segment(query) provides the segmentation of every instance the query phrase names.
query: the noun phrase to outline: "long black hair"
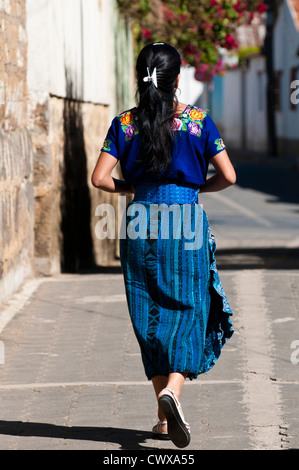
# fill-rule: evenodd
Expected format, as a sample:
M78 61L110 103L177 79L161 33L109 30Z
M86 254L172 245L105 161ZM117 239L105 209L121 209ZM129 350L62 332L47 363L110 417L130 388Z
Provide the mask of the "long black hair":
M158 173L169 168L175 134L171 126L176 112L174 105L176 101L175 90L176 81L180 73L181 61L181 57L178 51L170 45L163 43L155 43L147 45L143 48L138 57L136 65L137 78L138 82L137 97L137 112L140 141L142 146L142 160L151 172ZM149 78L156 74L156 81L151 78Z

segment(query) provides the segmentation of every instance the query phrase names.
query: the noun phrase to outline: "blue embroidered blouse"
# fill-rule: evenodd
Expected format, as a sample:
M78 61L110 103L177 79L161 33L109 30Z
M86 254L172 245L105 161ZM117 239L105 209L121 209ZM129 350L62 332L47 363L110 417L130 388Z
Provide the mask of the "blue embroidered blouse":
M182 113L175 115L172 128L181 134L176 138L170 167L166 172L161 172L158 178L160 182L167 181L183 184L200 185L205 184L210 159L215 156L226 148L215 124L208 114L199 108L188 105ZM150 174L147 169L142 163L142 149L139 144L137 108L133 108L115 117L113 120L101 150L110 154L119 160L125 181L134 185L145 183L156 183L157 176Z

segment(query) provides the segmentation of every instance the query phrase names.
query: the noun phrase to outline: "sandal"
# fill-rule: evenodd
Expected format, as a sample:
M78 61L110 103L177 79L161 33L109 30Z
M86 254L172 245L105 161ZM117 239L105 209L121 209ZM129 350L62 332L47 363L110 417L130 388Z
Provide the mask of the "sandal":
M169 388L163 389L170 392L172 396L166 393L162 395L159 399L159 405L161 408L167 419L168 427L168 433L169 437L172 441L177 447L182 448L186 447L190 442L190 426L185 420L183 413L182 408L173 390Z
M158 423L154 426L152 430L152 434L155 439L165 440L169 440L170 439L168 433L166 432L160 432L160 426L163 425L167 424L167 421L158 421Z

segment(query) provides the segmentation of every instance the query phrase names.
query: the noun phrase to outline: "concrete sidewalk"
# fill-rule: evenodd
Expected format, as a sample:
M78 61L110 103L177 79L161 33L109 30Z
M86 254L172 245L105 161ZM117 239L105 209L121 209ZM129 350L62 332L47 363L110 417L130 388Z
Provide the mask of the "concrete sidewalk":
M176 449L172 442L152 440L151 429L156 421L156 403L152 385L145 377L138 347L129 319L122 274L102 274L64 275L29 282L0 314L0 339L5 350L4 364L0 365L0 449L19 450L95 449L116 450L148 449L155 452L161 449ZM299 271L261 270L228 270L219 272L233 311L235 334L225 346L222 355L212 371L192 382L186 382L181 399L185 416L191 427L191 443L187 450L239 449L299 449L299 412L298 395L299 345L293 341L299 340L299 295L298 291Z

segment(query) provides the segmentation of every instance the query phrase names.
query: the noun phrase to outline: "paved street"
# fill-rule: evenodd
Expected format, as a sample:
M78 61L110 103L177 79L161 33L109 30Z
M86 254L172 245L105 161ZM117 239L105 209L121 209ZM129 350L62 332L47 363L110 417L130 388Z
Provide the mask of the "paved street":
M219 273L232 308L235 333L223 350L222 356L211 371L197 380L185 384L181 398L185 416L191 427L191 443L187 450L299 449L299 270L298 173L277 168L251 165L241 162L236 165L239 184L221 193L201 196L201 201L208 215L212 231L217 237ZM91 450L175 449L171 442L152 440L150 431L156 420L156 403L151 383L145 378L138 348L128 315L123 280L120 269L116 266L101 272L59 276L30 281L0 313L0 337L5 353L0 370L0 449Z

